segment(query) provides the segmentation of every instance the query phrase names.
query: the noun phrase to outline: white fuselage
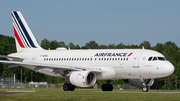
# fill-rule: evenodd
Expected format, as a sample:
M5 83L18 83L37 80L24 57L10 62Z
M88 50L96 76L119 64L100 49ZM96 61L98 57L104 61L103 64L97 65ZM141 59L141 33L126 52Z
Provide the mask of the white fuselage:
M165 60L158 60L158 59L153 61L153 59L149 61L148 59L151 57L164 57L163 55L157 52L151 50L141 49L107 49L85 50L67 50L63 48L60 48L56 50L52 50L30 51L10 54L9 56L19 56L25 60L22 62L35 63L48 64L68 66L76 67L89 68L100 68L103 72L103 74L99 75L97 73L97 80L105 80L112 79L110 80L119 79L139 79L143 78L148 79L155 78L159 78L167 76L173 73L174 71L174 67L169 61ZM39 72L50 75L58 77L62 77L62 71L56 71L60 73L56 73L58 74L53 73L54 69L45 69L43 70L43 67L42 69L37 72ZM29 66L25 66L30 69L34 70L35 67Z

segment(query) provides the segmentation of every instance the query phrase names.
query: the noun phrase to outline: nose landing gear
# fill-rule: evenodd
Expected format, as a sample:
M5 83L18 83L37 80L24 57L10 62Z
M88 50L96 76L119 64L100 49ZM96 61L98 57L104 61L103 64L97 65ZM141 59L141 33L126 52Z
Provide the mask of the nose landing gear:
M147 83L147 82L146 78L144 81L143 79L142 86L143 86L142 89L143 92L148 92L149 89L146 83Z

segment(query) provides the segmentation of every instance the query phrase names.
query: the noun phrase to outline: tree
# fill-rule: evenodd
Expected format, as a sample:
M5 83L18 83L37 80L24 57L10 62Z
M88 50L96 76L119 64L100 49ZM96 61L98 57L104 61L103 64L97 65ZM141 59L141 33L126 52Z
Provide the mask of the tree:
M47 50L50 48L50 41L49 40L45 38L45 40L44 38L41 42L41 47Z
M143 41L139 46L139 48L142 48L142 46L146 49L151 49L151 47L150 42L147 41Z
M155 47L154 46L154 50L159 52L162 53L164 49L164 45L160 43L157 43Z
M80 46L78 45L74 45L71 41L68 45L69 48L72 49L80 49Z
M178 48L176 44L173 42L169 41L165 43L164 46L169 47L171 47L175 49L176 50L178 50Z
M115 49L115 45L113 44L109 44L108 47L110 49Z
M124 49L125 47L126 46L122 43L119 44L114 47L117 49Z
M85 47L88 49L99 49L100 48L98 44L94 41L90 41L90 42L85 44Z

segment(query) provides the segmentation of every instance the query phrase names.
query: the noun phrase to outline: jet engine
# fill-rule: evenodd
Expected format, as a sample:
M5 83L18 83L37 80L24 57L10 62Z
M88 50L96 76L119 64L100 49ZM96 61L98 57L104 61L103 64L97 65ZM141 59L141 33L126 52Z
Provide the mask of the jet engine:
M69 80L71 84L81 87L89 87L94 85L96 81L96 74L94 72L88 71L75 71L71 72L71 73L69 77Z
M143 84L147 84L145 85L149 87L153 85L154 81L154 79L143 79L145 80L141 79L129 79L124 81L127 82L127 80L129 84L136 87L141 88L143 88Z

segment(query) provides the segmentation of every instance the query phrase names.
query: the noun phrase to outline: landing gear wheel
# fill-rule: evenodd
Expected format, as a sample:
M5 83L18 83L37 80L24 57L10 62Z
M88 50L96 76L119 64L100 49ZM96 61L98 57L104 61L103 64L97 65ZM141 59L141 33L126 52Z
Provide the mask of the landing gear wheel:
M108 87L108 91L112 91L113 89L113 88L112 84L109 84Z
M74 85L70 84L70 91L74 91L75 87Z
M63 86L63 90L66 91L74 91L75 87L75 86L71 84L65 83Z
M63 86L63 90L66 91L68 91L70 88L69 84L67 83L66 82Z
M102 87L102 91L112 91L113 90L113 86L110 84L103 84Z
M144 92L148 92L148 87L147 86L143 86L142 91Z
M103 84L102 87L102 91L108 91L108 85L107 84Z

